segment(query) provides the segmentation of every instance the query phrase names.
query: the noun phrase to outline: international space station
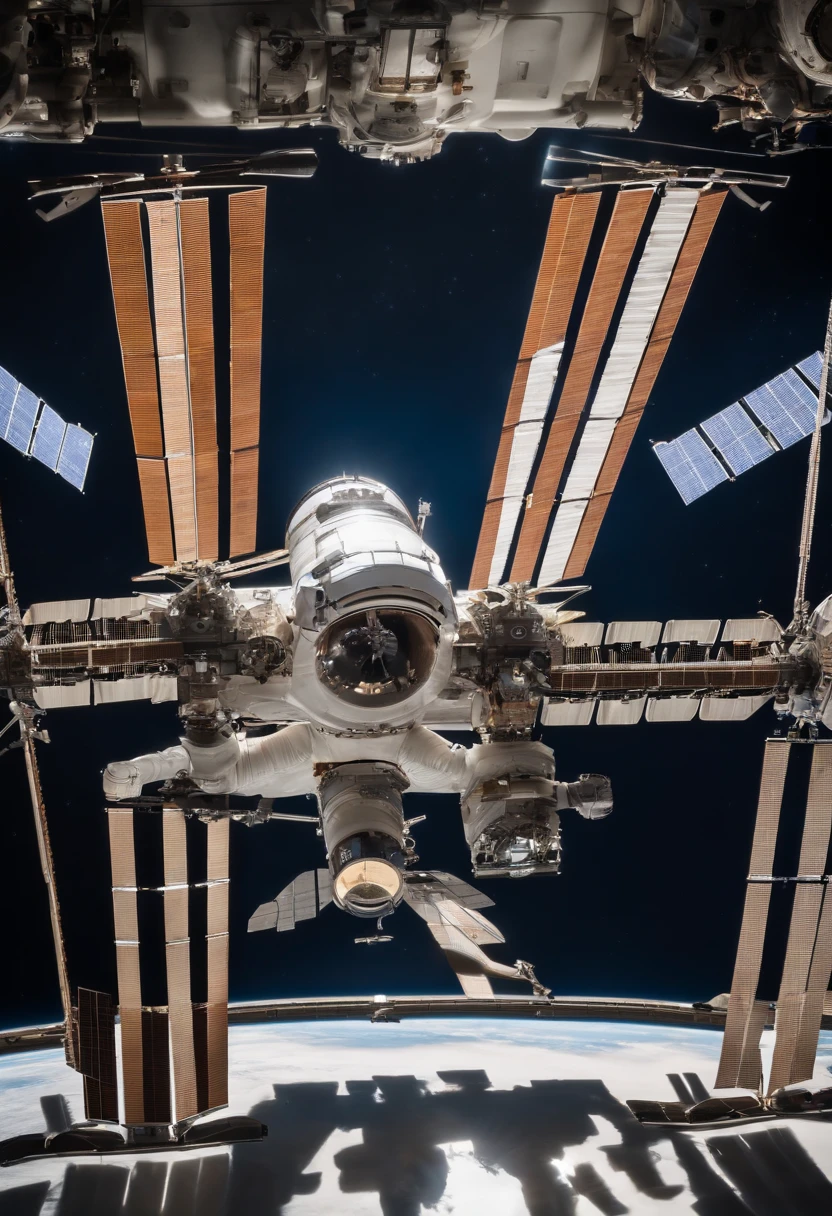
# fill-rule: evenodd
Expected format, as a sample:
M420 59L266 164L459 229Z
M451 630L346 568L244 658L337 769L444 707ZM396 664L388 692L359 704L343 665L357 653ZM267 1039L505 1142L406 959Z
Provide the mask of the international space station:
M829 0L725 0L714 6L688 0L488 0L411 4L401 0L316 0L287 5L271 0L259 7L210 1L119 4L108 0L25 0L9 9L0 36L0 138L79 143L106 124L135 123L150 131L162 127L236 128L243 131L277 131L309 125L331 127L348 150L399 164L430 158L456 132L495 132L509 140L522 140L539 128L598 128L632 130L641 120L643 84L663 95L696 103L713 101L718 126L740 124L751 133L773 132L779 142L792 140L806 123L827 122L832 112L832 5Z
M332 906L376 926L361 942L389 941L383 922L405 903L423 919L470 997L489 998L491 976L528 981L536 995L548 994L528 963L498 964L485 951L504 938L481 911L493 901L457 876L418 866L408 793L456 793L475 877L544 880L561 866L561 820L571 812L600 821L613 810L609 778L592 772L562 781L538 728L572 725L744 720L771 699L789 734L767 742L749 890L728 1014L719 1084L761 1088L759 1041L769 1006L756 995L783 788L792 748L810 746L813 760L797 894L777 1011L774 1091L810 1077L832 960L832 904L823 872L832 824L832 752L820 729L832 725L832 609L828 598L812 611L805 595L832 339L799 377L802 395L814 408L794 615L785 628L766 615L741 619L590 622L574 605L587 564L626 457L719 216L737 182L713 170L687 176L655 167L620 185L592 174L557 193L506 411L468 589L453 591L425 536L430 504L420 502L415 518L393 490L358 473L339 475L309 490L289 516L285 549L257 554L257 497L266 190L237 177L228 187L230 421L228 555L220 557L220 507L212 286L215 279L206 198L184 196L177 164L172 178L99 192L150 563L134 596L51 601L19 609L4 535L0 548L5 604L0 622L0 676L25 755L52 919L70 1064L83 1074L90 1144L99 1126L122 1122L130 1143L192 1143L194 1119L227 1103L229 824L299 818L279 809L282 798L312 795L325 865L304 873L251 914L249 931L289 931ZM131 701L178 702L183 737L160 753L113 759L104 775L111 860L121 1051L117 1065L113 998L69 982L36 751L47 710ZM143 1000L139 907L162 895L168 1004L151 1007ZM33 455L45 405L12 378L4 380L5 437ZM189 924L193 900L206 900L207 1002L193 1001ZM164 867L163 886L148 886L135 843L138 816L156 820ZM792 415L792 399L772 381L767 426L775 437ZM234 581L288 565L289 583L234 588ZM188 840L204 830L204 872L190 872ZM451 744L445 736L474 732L476 744Z

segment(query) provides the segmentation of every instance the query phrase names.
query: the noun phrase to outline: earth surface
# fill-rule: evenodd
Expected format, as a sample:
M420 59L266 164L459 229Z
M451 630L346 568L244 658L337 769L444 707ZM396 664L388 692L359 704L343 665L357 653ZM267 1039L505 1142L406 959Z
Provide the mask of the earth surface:
M671 1076L686 1074L688 1087L712 1087L722 1036L715 1030L612 1023L437 1018L390 1024L333 1022L238 1025L230 1030L230 1111L258 1116L270 1129L266 1140L233 1148L29 1162L0 1170L0 1216L89 1216L96 1214L187 1216L417 1216L424 1212L478 1216L616 1216L623 1213L714 1216L828 1216L832 1211L832 1121L810 1116L701 1132L642 1128L628 1113L625 1098L675 1099ZM47 1050L0 1057L0 1139L83 1116L80 1078L65 1067L61 1051ZM832 1060L832 1034L824 1033L815 1077L828 1076ZM763 1053L772 1051L768 1031Z

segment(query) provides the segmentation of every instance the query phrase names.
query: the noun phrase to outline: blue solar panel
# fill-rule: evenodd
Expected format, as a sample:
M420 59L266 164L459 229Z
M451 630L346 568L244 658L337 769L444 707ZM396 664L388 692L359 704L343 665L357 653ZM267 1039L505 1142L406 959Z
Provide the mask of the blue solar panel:
M32 456L52 470L56 470L66 429L66 425L57 413L48 406L44 405L39 418L37 428L32 446Z
M790 368L770 383L771 391L780 404L802 429L804 435L809 435L814 431L817 412L817 393L809 388L794 369Z
M746 396L745 402L774 436L782 448L789 447L814 430L817 401L817 397L794 370L790 368L770 382Z
M724 410L701 423L701 428L722 455L735 475L741 474L772 455L774 450L740 404L732 404Z
M0 437L6 438L13 405L19 383L4 369L0 367Z
M27 388L21 384L18 389L12 409L7 431L6 438L11 445L24 454L28 454L39 405L39 398Z
M93 435L76 425L69 425L66 430L56 472L79 490L83 489L93 442Z
M692 429L668 443L657 443L653 449L686 505L694 501L722 482L728 481L728 474L696 430Z
M67 426L59 415L0 366L0 436L22 453L33 456L79 489L83 489L94 436L77 426Z
M814 385L816 389L819 389L822 366L822 352L816 352L796 365L798 368L809 381Z

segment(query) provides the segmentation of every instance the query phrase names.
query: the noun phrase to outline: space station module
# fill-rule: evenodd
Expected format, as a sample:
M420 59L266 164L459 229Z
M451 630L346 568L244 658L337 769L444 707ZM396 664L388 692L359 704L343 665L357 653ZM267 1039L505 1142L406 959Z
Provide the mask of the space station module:
M498 594L492 605L485 592L454 597L437 558L399 497L376 481L344 476L314 487L293 512L287 529L291 587L208 593L153 598L143 610L152 617L160 614L185 645L186 659L179 667L178 692L185 731L179 746L107 766L104 789L111 799L135 798L154 781L188 783L205 794L278 799L308 794L317 800L324 843L342 906L350 902L350 867L371 862L375 878L371 904L400 897L402 868L415 857L402 802L403 793L457 793L475 874L517 876L558 872L561 858L560 814L571 809L591 820L605 816L613 807L608 779L591 774L569 783L556 780L553 750L532 737L540 690L540 671L548 652L534 665L546 638L544 611ZM492 623L508 610L525 641L499 647ZM493 634L478 647L470 641L477 616L488 615ZM479 741L468 747L450 743L433 725L445 731L479 732ZM460 608L467 613L468 629L460 646Z
M416 6L397 0L307 0L291 7L268 1L259 7L208 0L121 5L102 0L18 0L6 4L0 28L0 138L79 142L103 124L139 122L144 127L229 128L278 131L312 125L336 129L341 144L351 152L400 164L433 157L451 134L496 132L507 140L522 140L541 128L635 128L642 113L642 81L661 94L690 102L714 101L719 125L738 123L759 134L774 126L786 135L808 120L828 121L832 108L832 0L723 0L716 6L685 0L432 0Z

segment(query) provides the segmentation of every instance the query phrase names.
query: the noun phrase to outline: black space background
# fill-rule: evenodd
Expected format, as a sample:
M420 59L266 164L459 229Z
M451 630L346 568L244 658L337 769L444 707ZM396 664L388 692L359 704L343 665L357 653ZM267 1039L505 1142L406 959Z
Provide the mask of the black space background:
M267 239L259 548L279 547L290 507L311 484L344 470L380 477L414 506L420 494L434 503L428 535L456 587L467 581L496 444L552 197L539 183L546 147L555 140L627 154L627 144L591 134L541 132L520 145L478 135L452 137L436 161L398 169L347 155L329 132L302 131L281 137L185 132L149 146L153 154L198 141L239 149L314 144L322 158L314 180L270 185ZM724 164L793 174L792 183L763 215L728 199L635 442L588 570L587 619L751 616L761 607L786 620L791 606L807 445L803 443L686 509L651 452L648 439L671 438L820 346L832 283L831 152L821 150L770 162L729 160L725 150L748 146L740 132L711 135L711 112L653 98L639 136L711 144ZM508 944L497 955L528 958L557 993L704 999L729 986L764 739L776 721L766 709L746 723L567 729L550 738L563 779L594 770L611 775L617 800L614 815L603 823L564 822L564 874L552 881L485 883ZM47 227L26 201L26 178L130 166L124 154L144 151L119 137L165 138L164 132L100 128L118 135L69 149L15 145L0 147L4 299L0 362L68 418L98 432L84 496L8 448L0 452L0 492L21 602L130 593L130 576L147 567L136 477L99 211L96 204ZM454 992L457 983L419 921L405 909L393 919L394 943L370 950L352 944L357 923L333 910L289 935L245 935L248 914L301 870L324 863L318 839L302 825L274 824L254 829L232 826L232 999L349 993ZM178 735L175 709L141 704L50 713L51 746L39 748L73 981L115 990L107 847L99 773L108 761L171 745ZM48 919L20 752L0 758L0 924L2 928L1 1026L18 1025L59 1016ZM456 798L412 795L408 811L429 816L415 831L423 865L469 875ZM822 481L809 591L814 602L832 590L829 469ZM223 337L228 307L221 276L216 302L218 387L223 415ZM223 266L224 195L212 202L216 267ZM788 804L793 835L800 826L801 771L797 771Z

